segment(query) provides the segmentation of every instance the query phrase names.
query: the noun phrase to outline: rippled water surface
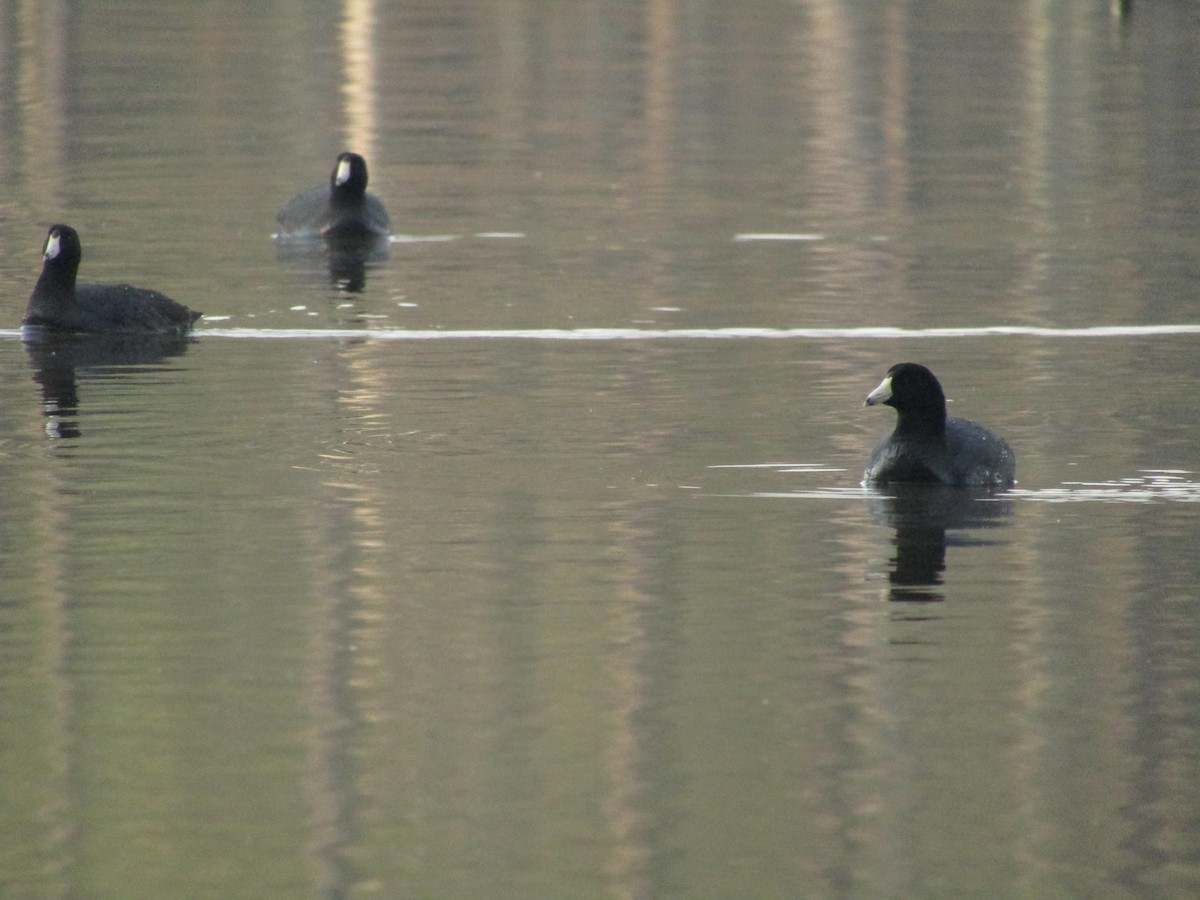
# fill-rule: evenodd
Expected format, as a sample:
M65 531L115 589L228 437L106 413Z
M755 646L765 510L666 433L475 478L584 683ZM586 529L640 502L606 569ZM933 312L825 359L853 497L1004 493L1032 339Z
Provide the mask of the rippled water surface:
M1200 19L1189 4L1140 4L1123 20L1102 3L1043 7L798 2L573 4L431 2L213 8L130 2L0 6L0 327L0 895L16 897L1193 897L1200 893L1200 453L1197 449L1200 159ZM895 414L861 404L889 366L907 358L935 369L957 414L990 424L1016 448L1019 484L1007 493L861 486L864 460ZM152 286L207 314L192 341L26 340L17 329L49 223L80 229L84 278ZM385 253L364 261L273 243L274 213L289 195L322 182L342 148L360 149L397 230Z

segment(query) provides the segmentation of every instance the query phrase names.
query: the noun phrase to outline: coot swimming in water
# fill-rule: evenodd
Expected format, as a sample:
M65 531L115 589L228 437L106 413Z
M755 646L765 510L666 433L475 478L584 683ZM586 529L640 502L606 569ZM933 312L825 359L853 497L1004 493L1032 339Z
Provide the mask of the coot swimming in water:
M277 216L280 238L324 238L328 240L366 240L384 238L390 233L390 219L382 203L376 196L366 193L368 176L366 163L361 155L344 151L337 158L328 187L322 186L300 194L288 201Z
M62 223L50 226L43 251L43 267L28 304L22 324L54 331L115 334L185 334L201 315L156 291L136 288L126 284L75 284L82 253L79 237L75 229Z
M884 404L896 409L898 417L894 431L877 445L870 455L863 478L867 483L920 482L950 485L1011 486L1015 480L1015 456L1006 441L982 425L965 419L947 418L945 397L940 383L927 367L913 363L902 363L892 367L880 385L866 397L865 406Z

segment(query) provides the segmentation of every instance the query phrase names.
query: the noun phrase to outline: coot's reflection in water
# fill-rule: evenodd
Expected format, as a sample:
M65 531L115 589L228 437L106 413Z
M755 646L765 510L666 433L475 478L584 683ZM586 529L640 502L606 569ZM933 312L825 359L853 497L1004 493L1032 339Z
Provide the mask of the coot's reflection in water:
M54 438L74 438L80 436L78 386L81 371L107 374L122 374L123 370L160 363L171 357L182 355L195 338L190 335L166 334L98 334L64 333L26 328L23 334L23 341L34 371L34 380L41 385L47 435Z
M281 238L277 240L277 258L310 276L328 279L330 286L341 292L358 293L365 289L367 268L389 259L390 243L388 236L370 236L363 238L325 239L317 238Z
M991 543L971 533L978 529L1002 527L1011 514L1013 505L1002 490L917 484L896 484L871 492L868 503L873 518L895 530L895 555L890 561L889 581L890 585L889 600L903 602L934 602L946 599L936 588L942 584L946 565L947 547L981 546Z

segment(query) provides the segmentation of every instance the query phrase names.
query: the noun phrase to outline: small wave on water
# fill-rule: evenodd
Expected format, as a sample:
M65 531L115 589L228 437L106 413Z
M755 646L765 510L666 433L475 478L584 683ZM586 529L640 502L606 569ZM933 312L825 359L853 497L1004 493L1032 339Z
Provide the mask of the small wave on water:
M775 490L771 491L753 490L742 492L718 491L715 496L756 498L761 499L819 499L830 500L860 499L869 495L869 491L862 486L857 485L824 485L786 490ZM822 463L792 462L763 462L756 463L714 464L707 467L708 471L733 470L770 470L778 474L797 475L825 475L846 473L847 469Z
M1186 470L1166 469L1143 469L1136 475L1114 480L1091 482L1066 482L1056 487L1033 489L1015 488L1007 495L1015 499L1055 503L1090 502L1122 502L1126 503L1179 502L1191 503L1200 502L1200 482L1194 479L1195 473Z
M993 493L988 492L971 498L977 502L1000 501L1007 502L1077 503L1084 502L1129 503L1172 502L1193 503L1200 502L1200 482L1192 471L1180 469L1143 469L1134 475L1118 479L1099 481L1070 481L1052 487L1036 488L1017 487ZM842 500L866 498L870 500L886 499L897 493L910 494L912 486L878 487L823 484L788 490L754 490L732 493L720 492L719 496L739 496L762 499L805 499ZM846 469L819 463L765 462L761 463L710 465L708 470L735 470L760 469L782 474L818 475L845 473ZM937 488L942 492L960 490Z

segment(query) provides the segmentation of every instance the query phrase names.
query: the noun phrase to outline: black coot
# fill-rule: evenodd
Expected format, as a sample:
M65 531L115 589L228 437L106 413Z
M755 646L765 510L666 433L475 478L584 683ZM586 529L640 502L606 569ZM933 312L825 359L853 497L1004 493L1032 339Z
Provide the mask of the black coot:
M876 446L870 455L863 478L867 483L920 482L950 485L1009 486L1015 482L1015 456L1006 441L982 425L963 419L947 418L945 397L940 383L928 368L914 363L903 363L892 367L880 385L866 397L865 406L884 404L896 409L898 417L894 431Z
M22 324L55 331L114 334L185 334L201 315L156 291L136 288L126 284L75 284L82 253L79 237L74 228L62 224L50 226L43 252L43 267L28 304Z
M361 155L344 151L337 158L328 187L322 186L298 195L287 202L277 216L280 238L324 238L330 240L364 240L384 238L390 233L390 219L382 203L376 196L366 193L368 176L366 163Z

